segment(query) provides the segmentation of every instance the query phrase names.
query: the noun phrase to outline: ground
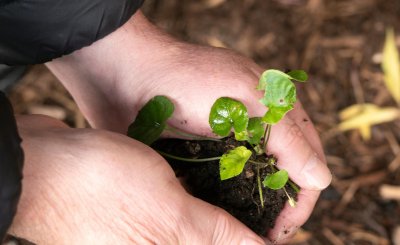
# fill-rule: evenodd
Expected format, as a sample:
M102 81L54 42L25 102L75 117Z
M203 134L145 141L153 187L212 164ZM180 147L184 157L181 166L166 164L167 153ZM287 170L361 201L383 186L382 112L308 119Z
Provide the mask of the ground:
M201 0L171 0L167 1L147 0L143 8L146 15L160 27L180 38L195 43L230 48L252 58L263 67L285 70L302 68L307 71L310 77L309 84L300 88L299 96L312 119L321 137L329 166L334 176L331 186L323 192L312 216L293 241L299 244L400 244L400 201L384 198L382 191L389 185L396 187L400 184L400 120L373 127L371 141L364 141L358 131L340 132L335 128L339 124L338 112L352 104L367 102L382 106L397 106L385 87L380 63L386 28L392 27L397 33L397 45L400 46L400 0L262 0ZM87 125L74 102L52 75L42 66L35 66L10 93L17 113L46 113L67 121L72 126L83 127ZM395 187L394 192L399 199L399 191Z

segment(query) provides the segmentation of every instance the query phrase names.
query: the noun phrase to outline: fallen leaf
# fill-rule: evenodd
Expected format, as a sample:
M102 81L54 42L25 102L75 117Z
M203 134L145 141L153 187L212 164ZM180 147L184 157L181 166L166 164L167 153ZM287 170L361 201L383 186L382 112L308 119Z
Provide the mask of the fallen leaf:
M369 140L371 137L371 126L395 120L400 117L400 109L393 107L387 107L381 108L373 104L355 104L343 110L339 113L339 117L341 118L342 122L338 125L338 129L342 131L348 131L346 130L356 129L360 130L360 132L364 140Z
M395 35L393 29L388 29L386 32L386 38L384 46L383 55L382 67L384 74L384 80L387 88L397 103L400 105L400 63L399 54L396 46Z

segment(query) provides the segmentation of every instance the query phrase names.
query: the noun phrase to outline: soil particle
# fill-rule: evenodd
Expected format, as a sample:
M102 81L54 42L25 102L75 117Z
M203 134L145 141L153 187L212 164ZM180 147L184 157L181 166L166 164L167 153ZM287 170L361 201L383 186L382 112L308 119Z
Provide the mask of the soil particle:
M283 208L287 200L285 193L281 190L275 191L263 188L264 208L262 208L257 183L256 164L246 164L245 168L242 174L231 179L221 181L219 177L219 161L214 161L199 163L193 163L167 159L176 172L177 177L183 177L193 195L199 198L224 209L246 225L259 235L266 235L267 231L274 226L275 220ZM154 147L165 152L178 156L192 158L203 158L220 156L230 150L238 146L245 145L245 143L236 141L232 138L227 138L220 142L208 141L190 141L171 139L162 140L155 143ZM264 167L260 169L261 180L271 172L271 167ZM269 157L259 155L256 159L255 154L252 156L253 160L266 162ZM294 191L287 185L287 189L291 196L295 196Z

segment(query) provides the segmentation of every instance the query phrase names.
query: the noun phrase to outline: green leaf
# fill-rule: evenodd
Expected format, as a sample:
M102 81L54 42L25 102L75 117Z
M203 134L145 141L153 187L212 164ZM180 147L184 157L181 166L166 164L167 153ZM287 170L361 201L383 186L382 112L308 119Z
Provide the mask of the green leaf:
M260 100L263 104L269 107L286 107L289 105L293 105L296 101L296 89L294 83L286 78L282 77L279 79L271 80L267 82L267 84L265 88L265 92L264 97Z
M275 76L273 80L266 80L265 92L264 97L259 101L269 108L269 110L263 118L264 122L272 124L278 123L286 113L293 108L296 101L296 89L294 83L284 76Z
M240 102L230 98L224 97L217 99L211 109L209 119L209 123L214 133L218 135L223 137L228 136L230 132L232 127L233 127L235 134L240 133L246 130L249 120L247 110L245 106Z
M288 75L292 78L291 79L301 82L306 82L304 81L308 80L308 76L306 72L302 70L293 70L291 71L290 71L286 74Z
M247 129L248 133L248 142L251 144L255 145L260 143L262 137L263 137L265 130L265 126L262 120L262 118L258 117L253 117L255 118L250 118L249 121Z
M283 188L286 184L289 178L288 173L286 170L280 170L268 176L267 175L263 182L264 187L267 187L273 190L277 190Z
M273 125L277 123L285 116L287 112L293 109L293 107L294 106L290 105L286 107L269 107L269 108L265 115L263 116L262 121L268 124L269 124Z
M249 139L249 136L247 131L241 131L243 132L235 133L235 139L238 141L245 141Z
M273 82L274 82L277 80L279 81L283 79L287 79L288 80L292 78L287 74L278 70L273 69L269 69L269 70L264 71L260 78L259 83L259 84L257 87L258 90L266 90L267 84Z
M294 108L294 104L296 101L296 88L294 84L291 80L303 81L307 80L308 76L304 71L300 70L296 70L292 71L287 74L282 72L278 70L271 69L265 71L262 75L259 82L257 89L261 90L265 90L264 97L259 101L269 108L269 110L264 116L262 120L266 123L271 124L275 124L281 120L286 113Z
M243 170L246 163L252 154L252 152L245 147L244 146L240 146L236 148L223 155L220 160L220 178L221 180L225 180L236 176L242 173Z
M127 135L150 146L155 140L157 140L165 128L166 126L166 122L172 115L174 111L174 105L169 99L164 96L156 96L144 105L144 106L139 112L134 122L129 126Z

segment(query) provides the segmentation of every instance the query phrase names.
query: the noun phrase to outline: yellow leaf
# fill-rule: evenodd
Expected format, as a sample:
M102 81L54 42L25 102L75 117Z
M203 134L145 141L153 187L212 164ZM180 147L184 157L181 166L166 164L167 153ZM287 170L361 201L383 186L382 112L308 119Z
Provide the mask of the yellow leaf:
M359 129L361 134L362 138L367 141L370 140L371 136L371 129L370 125L366 124L367 125L361 125Z
M377 107L376 105L368 103L363 103L365 104L355 104L348 107L342 110L339 114L339 116L341 120L345 120L357 115L363 112L371 110L373 111L380 107Z
M382 67L384 74L384 78L386 86L389 91L397 103L400 105L400 63L399 54L396 46L395 35L393 29L388 29L386 32L386 38L384 46L383 55Z
M395 119L400 118L400 109L393 107L389 107L381 108L375 105L371 104L357 104L349 107L341 111L339 115L342 121L338 126L338 130L345 131L353 129L359 129L364 140L369 140L371 136L371 131L370 127L374 125L395 120Z

